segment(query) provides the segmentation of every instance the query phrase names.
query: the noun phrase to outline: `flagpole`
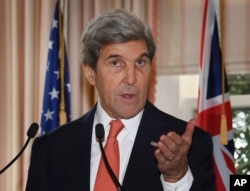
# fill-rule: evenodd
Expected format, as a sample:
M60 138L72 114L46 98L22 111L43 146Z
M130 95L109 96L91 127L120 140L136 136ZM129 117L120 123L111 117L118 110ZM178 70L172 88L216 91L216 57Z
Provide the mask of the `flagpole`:
M226 145L228 144L227 127L227 120L225 112L225 70L224 53L224 0L220 0L220 37L221 52L221 56L222 78L222 86L221 84L222 90L222 106L221 104L222 110L221 120L220 133L220 142L222 145Z
M60 45L60 71L61 93L60 110L59 118L60 118L59 124L61 125L66 123L66 118L65 105L64 88L64 78L65 58L65 54L64 56L65 50L64 33L64 24L63 15L61 11L62 8L64 11L64 2L63 2L60 0L59 13L59 21Z

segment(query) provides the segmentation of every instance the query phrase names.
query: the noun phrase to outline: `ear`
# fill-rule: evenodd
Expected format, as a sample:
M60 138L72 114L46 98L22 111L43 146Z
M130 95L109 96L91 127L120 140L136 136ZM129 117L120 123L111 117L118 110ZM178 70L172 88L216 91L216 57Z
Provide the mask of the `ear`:
M87 79L91 85L95 85L95 77L94 79L95 72L89 65L85 64L83 65L84 69L85 75Z

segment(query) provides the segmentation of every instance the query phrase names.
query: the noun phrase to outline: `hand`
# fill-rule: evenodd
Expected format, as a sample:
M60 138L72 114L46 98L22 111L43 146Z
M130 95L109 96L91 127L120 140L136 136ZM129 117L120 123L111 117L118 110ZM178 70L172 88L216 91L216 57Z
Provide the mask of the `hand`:
M165 135L162 135L157 143L158 147L155 152L155 156L158 162L158 168L160 172L161 172L163 176L165 181L170 182L176 182L182 178L186 173L188 169L188 156L190 147L192 142L192 138L195 127L195 119L191 119L188 123L186 127L186 129L183 135L181 136L177 134L174 132L170 132Z

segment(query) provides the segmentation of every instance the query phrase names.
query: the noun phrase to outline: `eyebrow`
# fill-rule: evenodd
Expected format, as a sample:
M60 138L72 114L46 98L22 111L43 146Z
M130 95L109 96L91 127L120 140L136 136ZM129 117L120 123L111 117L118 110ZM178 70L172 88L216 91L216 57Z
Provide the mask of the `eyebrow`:
M122 56L118 54L112 54L108 56L105 60L106 60L114 58L122 58ZM145 53L140 54L135 60L137 60L143 57L145 57L149 58L149 54L145 52Z

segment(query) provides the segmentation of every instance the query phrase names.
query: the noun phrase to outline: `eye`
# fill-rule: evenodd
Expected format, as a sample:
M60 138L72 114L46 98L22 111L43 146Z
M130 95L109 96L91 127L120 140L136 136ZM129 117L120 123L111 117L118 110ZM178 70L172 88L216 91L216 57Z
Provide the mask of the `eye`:
M145 61L142 59L141 59L137 61L137 64L140 65L145 65Z
M137 60L136 63L138 66L144 66L150 63L149 59L147 57L143 57L143 58Z
M111 64L113 66L118 66L120 64L119 61L112 61Z
M114 59L110 59L110 61L109 62L111 67L120 68L122 68L124 65L124 61L122 59L118 59L116 58Z

